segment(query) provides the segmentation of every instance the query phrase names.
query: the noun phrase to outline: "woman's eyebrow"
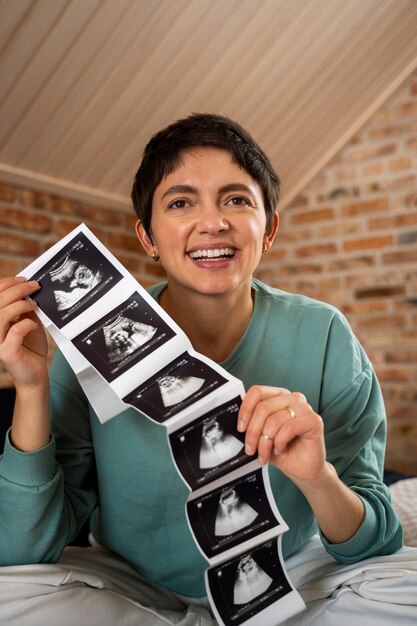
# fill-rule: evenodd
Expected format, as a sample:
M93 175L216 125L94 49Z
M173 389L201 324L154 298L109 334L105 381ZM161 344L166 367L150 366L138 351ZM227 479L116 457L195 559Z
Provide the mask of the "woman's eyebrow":
M181 193L179 194L186 193L197 193L197 189L194 187L187 185L174 185L167 189L163 194L161 199L163 199L168 196L171 195Z
M249 193L253 193L250 187L244 184L240 183L229 183L229 184L222 186L219 190L219 194L231 192L238 191Z

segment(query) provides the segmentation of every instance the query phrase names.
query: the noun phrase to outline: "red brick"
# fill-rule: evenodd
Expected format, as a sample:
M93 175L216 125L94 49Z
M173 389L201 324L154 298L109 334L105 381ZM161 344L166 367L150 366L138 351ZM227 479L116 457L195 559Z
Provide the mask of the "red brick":
M353 314L361 314L382 313L387 311L387 303L383 301L364 301L360 302L356 302L347 304L343 306L342 310L346 315Z
M406 364L417 363L417 349L412 350L408 349L409 350L405 349L401 350L397 349L395 351L386 353L385 357L388 364L389 363L404 363Z
M49 232L52 226L52 220L48 217L42 214L32 213L26 210L21 210L8 207L0 207L0 224L16 228L43 233Z
M108 243L111 248L127 251L137 252L142 249L140 244L135 234L130 235L123 232L110 232L108 235Z
M320 264L304 264L296 263L298 264L285 265L280 268L280 272L284 275L289 275L312 274L319 274L324 270Z
M377 128L372 128L369 132L369 138L372 140L382 140L392 138L396 138L402 135L409 134L412 130L412 125L409 123L397 123L384 126Z
M2 232L4 233L0 233L0 250L7 253L16 254L33 257L38 255L40 251L40 243L34 239L29 239L18 235Z
M364 318L360 320L360 326L364 328L370 328L374 329L381 328L387 328L391 329L398 328L403 328L406 323L406 319L404 315L396 314L398 315L373 316L368 318Z
M11 186L6 184L0 183L0 201L8 202L12 202L15 200L16 196L16 190L12 187Z
M356 251L360 250L377 249L392 246L394 242L394 238L390 235L391 236L377 237L372 237L366 238L347 241L344 242L343 247L346 252Z
M417 261L417 250L407 250L399 252L392 252L383 254L382 258L383 264L390 264L394 263L396 264L407 263L412 263Z
M341 168L335 172L335 180L338 182L342 182L346 181L353 180L357 177L356 169L352 167L343 167L345 168Z
M329 265L329 269L333 271L339 271L368 268L374 266L376 262L374 257L370 256L358 256L360 257L346 258L339 258L333 261Z
M317 195L317 203L321 204L322 203L332 201L330 202L334 202L342 200L348 198L355 198L360 196L360 188L357 186L350 186L352 187L344 186L339 186L326 193L322 193Z
M381 198L376 200L366 200L360 201L346 205L341 207L341 212L342 216L348 217L352 216L361 215L365 215L369 213L388 211L390 207L388 198Z
M378 162L374 162L376 163L369 163L363 166L362 169L362 175L366 177L371 176L377 176L382 174L384 168L382 163Z
M308 205L309 201L307 196L303 194L299 194L287 205L286 210L287 210L300 207L304 207Z
M141 268L141 259L142 259L141 255L131 256L123 255L119 253L117 258L128 271L132 273L139 272Z
M336 221L332 224L324 226L317 228L316 234L320 238L327 238L331 239L335 237L357 234L363 232L364 228L363 223L361 222L350 220L346 220L342 221Z
M381 383L388 381L406 382L413 381L415 377L415 372L411 371L410 369L406 368L396 367L398 368L381 368L377 369L376 373L378 378Z
M384 388L384 398L393 401L411 402L417 406L417 384L411 385L392 385L387 384Z
M393 172L399 171L412 168L412 161L410 157L399 157L399 158L389 161L389 170Z
M417 212L415 213L410 213L380 218L373 218L368 221L368 228L371 230L375 230L382 229L389 230L417 224Z
M61 198L54 198L52 203L51 210L56 213L68 215L75 219L78 219L78 222L85 221L87 222L94 221L107 226L121 226L125 224L125 217L122 210L110 210L105 208L74 202L70 200Z
M312 209L305 212L299 213L293 213L291 216L291 222L294 224L302 224L320 221L334 219L334 210L331 208L321 208L319 209Z
M285 259L288 255L288 251L284 248L280 248L279 244L275 244L272 248L261 260L263 262L271 264L271 263L275 264L277 261L281 261Z
M21 194L22 201L25 206L30 206L35 208L44 209L53 209L54 202L54 198L46 194L40 192L36 192L28 190L23 190Z
M344 278L346 285L353 288L374 286L379 285L395 284L398 279L397 271L392 270L388 270L383 272L374 272L349 275Z
M413 151L417 149L417 137L414 137L406 141L406 148L407 150L411 150Z
M8 276L14 276L18 274L20 269L24 269L16 261L15 259L11 259L2 257L0 257L0 278Z
M363 289L359 289L355 290L355 297L359 299L368 298L384 298L401 295L405 294L405 285L394 285L392 286L386 286L370 287Z
M302 258L313 256L315 257L324 255L337 254L338 249L336 245L332 243L326 243L322 244L317 244L308 246L304 246L300 248L297 248L294 252L297 257Z
M278 235L276 241L276 245L280 246L288 243L292 243L302 241L311 240L313 234L312 230L302 229L304 230L296 229L292 229L285 224L285 228L279 230Z
M400 117L404 116L415 115L417 114L417 102L411 102L405 103L398 106L394 108L394 113L395 115Z

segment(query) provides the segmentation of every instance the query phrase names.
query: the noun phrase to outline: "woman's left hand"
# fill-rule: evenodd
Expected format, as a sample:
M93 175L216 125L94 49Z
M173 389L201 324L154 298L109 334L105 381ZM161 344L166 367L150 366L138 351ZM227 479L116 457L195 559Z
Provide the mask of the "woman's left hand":
M242 403L238 418L238 431L246 432L245 443L246 453L252 455L257 452L260 464L272 463L295 483L315 483L328 471L322 421L321 417L315 413L303 394L283 388L256 385L250 388Z

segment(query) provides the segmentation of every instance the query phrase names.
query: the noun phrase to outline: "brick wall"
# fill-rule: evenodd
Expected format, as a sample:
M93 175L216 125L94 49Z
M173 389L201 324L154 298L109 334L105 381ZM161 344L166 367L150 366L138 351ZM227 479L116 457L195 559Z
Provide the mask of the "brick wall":
M334 304L344 312L372 360L381 383L387 407L389 432L386 466L417 474L417 73L415 73L365 125L281 215L281 231L271 251L263 260L257 276L269 283L290 291L299 292Z
M257 276L271 284L333 303L345 313L372 360L380 378L387 406L389 435L386 466L396 470L417 473L417 72L403 86L368 122L281 215L281 227L278 239L260 266ZM161 268L142 253L133 231L134 213L97 207L0 183L0 276L16 274L40 253L83 220L144 286L161 279ZM0 387L10 384L7 374L0 371Z

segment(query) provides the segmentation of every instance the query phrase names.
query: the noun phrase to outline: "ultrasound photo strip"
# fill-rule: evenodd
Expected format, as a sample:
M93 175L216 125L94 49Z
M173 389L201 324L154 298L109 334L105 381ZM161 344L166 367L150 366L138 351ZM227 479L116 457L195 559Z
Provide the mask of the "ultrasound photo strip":
M37 312L68 360L93 406L97 392L108 385L116 396L122 388L115 383L129 379L129 371L136 372L129 390L120 396L120 413L127 404L166 428L175 466L190 490L185 513L195 542L211 566L206 571L206 589L214 612L220 624L227 626L244 625L276 626L278 613L285 619L303 609L304 604L286 575L281 552L282 533L288 529L278 510L271 490L267 467L262 467L244 452L244 435L236 430L237 414L244 395L243 384L216 363L194 351L188 339L179 327L84 225L80 225L22 272L25 278L39 280L42 289L33 296L39 306Z

